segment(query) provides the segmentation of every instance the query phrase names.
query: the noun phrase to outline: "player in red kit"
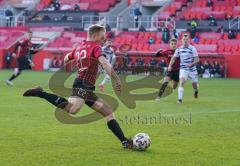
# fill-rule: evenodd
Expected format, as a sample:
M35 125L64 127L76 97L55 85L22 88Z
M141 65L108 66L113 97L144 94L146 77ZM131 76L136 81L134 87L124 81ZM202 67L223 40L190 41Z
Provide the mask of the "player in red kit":
M121 128L116 120L112 109L104 100L100 98L94 93L95 87L95 83L97 78L99 65L101 65L106 72L112 77L114 85L115 90L121 92L121 83L120 79L117 75L114 70L109 63L102 52L102 44L105 39L105 35L106 31L105 28L99 25L93 25L89 27L87 40L80 44L71 52L66 55L64 61L66 63L73 60L77 60L77 65L78 75L73 84L72 91L72 96L70 96L68 100L62 97L43 91L43 89L39 87L27 90L22 96L33 96L42 98L46 100L57 107L62 109L70 114L76 114L82 107L85 104L91 108L99 113L106 118L108 127L119 140L121 141L123 148L132 148L132 141L126 138Z
M180 61L179 57L175 62L172 67L172 70L167 72L166 76L164 78L163 84L159 91L158 95L156 99L159 100L162 96L168 84L172 79L173 83L173 89L176 89L178 85L179 79ZM167 63L169 64L174 53L177 47L177 39L174 39L174 38L170 40L170 49L168 50L163 51L161 50L157 52L156 56L160 56L167 57Z
M32 36L32 32L30 31L29 30L28 34L27 38L26 38L18 43L13 54L12 55L17 61L17 66L14 71L14 72L10 78L6 81L6 84L11 86L15 85L11 82L16 78L21 74L23 70L28 69L29 69L34 66L34 64L31 60L29 56L30 51L33 47L33 45L31 41Z

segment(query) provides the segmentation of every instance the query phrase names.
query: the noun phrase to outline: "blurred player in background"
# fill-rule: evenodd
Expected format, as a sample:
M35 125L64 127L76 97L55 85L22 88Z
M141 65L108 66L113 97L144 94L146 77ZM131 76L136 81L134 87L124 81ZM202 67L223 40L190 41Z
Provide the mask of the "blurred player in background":
M172 79L173 83L173 89L176 89L178 85L179 79L180 60L179 58L178 58L176 58L176 59L172 66L172 70L167 72L166 76L164 78L163 84L159 91L158 95L156 99L157 100L159 100L162 96L165 90L168 85L168 84ZM168 50L162 51L164 50L159 50L156 55L156 57L160 57L159 56L163 57L167 57L167 63L169 66L172 56L173 56L175 51L177 47L177 39L174 38L170 40L170 49Z
M190 46L189 36L188 34L184 34L182 40L182 46L176 49L175 53L170 62L168 69L168 71L172 71L173 69L173 64L175 63L176 59L180 57L180 77L179 75L180 80L180 84L178 90L178 103L182 103L183 95L184 91L184 87L185 83L188 78L191 80L193 89L194 89L194 97L197 98L198 98L198 75L197 71L196 66L199 62L199 59L197 51L195 47L191 45Z
M105 46L102 47L103 53L106 57L107 61L108 59L109 64L111 64L112 68L113 68L116 61L116 56L112 47L111 48L112 44L112 40L111 39L107 39L107 42L106 40ZM105 90L104 89L105 84L109 82L110 82L111 78L110 75L107 74L106 71L102 71L104 72L104 78L100 84L99 85L100 92L101 91Z
M32 61L29 56L30 53L33 48L33 45L31 41L32 37L32 31L28 31L27 37L21 41L17 43L16 47L12 56L17 59L17 66L14 71L14 72L10 78L6 81L6 84L10 86L14 86L15 85L11 82L16 78L21 74L23 70L32 68L33 66L34 68L34 63Z
M121 141L123 148L132 148L132 141L126 138L123 132L116 119L111 106L107 104L104 100L100 98L94 93L96 80L97 78L99 65L101 65L108 75L112 77L115 90L119 92L121 91L121 83L120 79L112 67L109 63L102 51L102 44L105 39L106 30L103 26L97 25L93 25L89 27L87 40L77 46L72 52L68 53L65 57L64 62L67 63L73 60L77 61L78 75L73 84L72 91L72 96L70 96L68 100L62 97L43 91L43 89L39 87L27 90L23 95L24 96L40 97L46 100L50 103L57 107L62 109L70 114L76 114L82 107L85 104L106 118L108 127L119 140Z

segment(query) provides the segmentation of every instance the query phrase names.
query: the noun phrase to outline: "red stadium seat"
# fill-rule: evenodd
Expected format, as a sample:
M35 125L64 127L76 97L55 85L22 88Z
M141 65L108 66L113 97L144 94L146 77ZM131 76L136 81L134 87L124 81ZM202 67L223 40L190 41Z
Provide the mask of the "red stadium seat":
M237 52L239 47L237 46L239 45L233 45L232 48L231 52L232 51L233 52Z
M78 5L79 5L81 10L88 10L89 8L89 6L90 4L86 2L87 3L78 3Z
M161 39L159 38L157 38L155 42L155 44L161 44Z
M169 45L167 44L151 44L150 47L151 52L152 51L156 51L160 49L168 49L169 47Z
M4 49L9 47L14 44L18 39L19 41L19 38L25 34L27 29L25 30L24 30L20 28L10 29L12 28L1 28L0 31L0 44L1 42L0 48L4 48Z
M225 49L224 45L219 45L218 50L218 52L224 52L224 47Z
M232 47L231 45L226 45L224 51L226 52L230 52Z
M165 12L161 12L159 16L159 22L160 20L164 20L169 17L170 17L171 13L167 11L163 11Z
M72 10L74 9L74 5L78 4L79 5L81 10L95 10L100 12L104 12L109 10L111 6L117 5L115 4L121 1L115 0L105 0L104 3L101 3L100 0L61 0L60 2L62 6L66 5L70 5L70 10ZM36 7L37 10L42 10L50 4L52 0L41 0L37 6Z
M209 32L203 32L201 33L200 34L200 38L209 39L221 39L222 38L222 34L221 33Z
M217 44L217 41L219 40L215 39L211 39L211 44Z
M204 1L193 1L192 5L188 5L186 9L182 12L181 12L179 16L176 17L181 18L183 18L187 20L191 20L192 18L203 19L208 19L206 18L210 15L212 15L217 19L225 19L226 15L232 15L237 16L237 12L238 13L240 14L237 10L236 4L240 5L240 2L233 0L221 2L216 0L214 0L213 7L207 7L206 4L206 0L202 0ZM232 11L235 10L237 11Z
M217 45L211 45L207 44L209 45L197 44L199 45L195 45L196 49L200 52L216 52L217 48Z
M143 51L149 51L149 44L145 44L143 48Z
M226 33L224 33L223 39L228 39L228 34Z
M210 44L211 43L211 39L205 39L204 45L205 44Z

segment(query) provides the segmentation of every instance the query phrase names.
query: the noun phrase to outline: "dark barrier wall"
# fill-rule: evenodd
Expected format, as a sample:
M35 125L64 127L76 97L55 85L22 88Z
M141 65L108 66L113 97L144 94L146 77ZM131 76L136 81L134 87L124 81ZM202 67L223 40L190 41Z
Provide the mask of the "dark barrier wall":
M227 77L232 78L240 78L240 54L236 55L237 54L227 54L225 55L225 59L227 66Z

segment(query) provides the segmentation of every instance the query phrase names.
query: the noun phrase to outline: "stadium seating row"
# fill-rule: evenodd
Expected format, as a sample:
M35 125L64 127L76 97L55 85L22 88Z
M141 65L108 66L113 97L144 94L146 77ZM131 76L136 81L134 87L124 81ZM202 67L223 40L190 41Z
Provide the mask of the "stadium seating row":
M169 47L168 44L164 44L162 41L162 32L122 32L114 38L114 43L116 46L127 43L132 45L132 51L141 51L152 52L156 51L161 48L162 49L166 49ZM213 32L204 32L199 34L199 43L197 44L191 43L196 46L199 52L236 52L240 51L240 34L237 34L236 39L228 39L227 33L222 34ZM75 32L63 31L63 28L56 28L46 27L44 30L49 31L53 30L57 30L62 34L58 37L46 47L54 49L63 48L72 48L74 44L83 41L86 37L86 32ZM5 28L0 28L0 48L7 48L13 44L17 40L25 34L26 30L20 29L15 28L10 30ZM36 31L39 29L43 30L41 27L36 27L31 30ZM154 41L151 45L149 42L150 37L154 39Z
M120 45L121 44L131 44L132 46L132 51L139 51L154 52L158 50L159 48L163 49L167 49L170 45L162 43L162 33L160 32L123 32L114 38L114 42L116 46ZM200 41L198 44L192 43L192 44L196 46L199 52L222 52L220 53L227 52L233 52L240 51L240 34L237 35L237 39L228 39L226 33L222 34L221 33L209 32L204 32L199 34ZM48 47L52 48L65 47L71 47L76 43L80 42L84 40L86 36L86 32L63 32L61 36L53 41L54 42L50 43ZM154 43L150 45L149 41L150 37L154 39Z
M70 48L76 43L83 41L86 37L86 33L84 32L75 32L77 33L69 32L63 32L60 37L56 38L53 42L48 45L48 47L52 48L56 48L60 47L65 48L63 47Z
M120 0L104 0L104 2L103 4L101 0L60 0L61 8L61 10L67 9L70 10L74 10L76 4L77 5L78 5L81 11L82 10L93 10L101 12L105 12L109 10L112 7L116 5L119 1ZM37 7L37 8L39 11L44 9L46 7L51 3L51 0L41 0Z
M0 30L0 48L5 49L5 48L9 48L15 41L25 34L25 31L20 30L22 29L17 30L19 29L15 29L11 30L2 28Z
M192 5L190 5L180 14L179 18L185 19L186 20L190 20L194 18L201 19L206 19L211 15L215 17L217 19L225 19L228 17L234 17L239 15L240 13L240 0L232 0L224 1L212 0L213 2L214 3L210 6L207 6L207 0L202 0L200 1L194 1Z

